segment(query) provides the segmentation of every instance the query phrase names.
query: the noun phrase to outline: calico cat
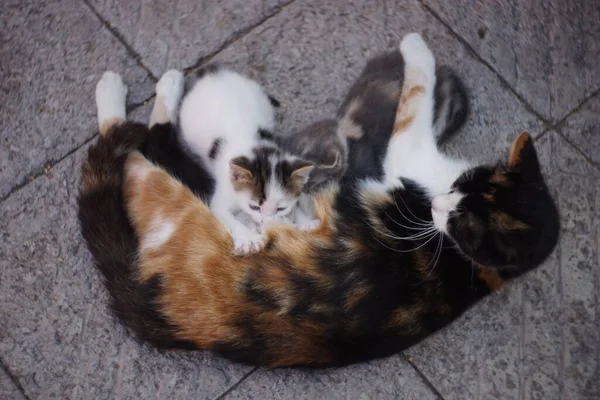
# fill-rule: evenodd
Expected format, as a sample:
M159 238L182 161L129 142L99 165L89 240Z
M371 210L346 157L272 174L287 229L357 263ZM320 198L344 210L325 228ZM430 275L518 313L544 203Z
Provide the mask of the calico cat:
M536 267L552 252L559 231L557 210L542 177L533 142L522 133L512 146L507 162L491 166L470 167L468 163L446 158L437 149L433 126L434 58L418 34L409 34L399 46L405 62L401 101L387 112L395 126L383 158L382 180L367 179L336 184L315 194L314 209L322 224L315 232L301 232L282 225L270 228L264 250L241 257L231 255L232 239L206 205L185 186L135 151L126 155L153 133L139 124L126 123L106 112L103 134L83 165L79 212L83 235L106 281L118 317L141 338L161 347L211 350L237 361L270 367L297 365L320 367L343 365L391 355L417 342L452 321L475 302L508 281ZM441 167L450 167L439 183L434 177ZM124 105L124 97L111 102ZM131 225L122 208L123 199ZM135 243L138 252L129 251Z
M215 191L210 202L210 208L215 215L229 230L235 243L235 249L242 252L255 251L261 247L264 240L263 232L256 232L237 218L234 213L242 211L261 226L274 220L281 220L291 215L300 229L311 229L316 223L296 204L315 165L281 149L272 138L272 132L275 126L275 114L272 100L257 83L230 70L212 66L201 71L196 81L182 100L178 119L182 139L192 151L200 156L215 178ZM183 88L183 75L177 71L171 71L167 74L178 74L178 86Z

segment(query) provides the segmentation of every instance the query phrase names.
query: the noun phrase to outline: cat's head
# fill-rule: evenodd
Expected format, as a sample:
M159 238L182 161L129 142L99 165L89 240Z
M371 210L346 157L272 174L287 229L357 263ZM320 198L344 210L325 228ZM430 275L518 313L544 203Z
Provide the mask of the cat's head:
M559 218L557 209L543 178L533 142L527 133L522 133L513 144L510 151L508 162L494 166L478 166L464 173L453 185L450 193L435 197L432 202L432 215L436 227L450 236L464 253L476 263L491 267L532 267L541 263L552 251L557 243L559 232Z
M251 156L241 156L230 161L230 177L235 193L237 205L245 212L252 217L254 221L260 224L272 221L287 216L293 210L314 166L309 162L283 152L279 148L268 146L254 148Z

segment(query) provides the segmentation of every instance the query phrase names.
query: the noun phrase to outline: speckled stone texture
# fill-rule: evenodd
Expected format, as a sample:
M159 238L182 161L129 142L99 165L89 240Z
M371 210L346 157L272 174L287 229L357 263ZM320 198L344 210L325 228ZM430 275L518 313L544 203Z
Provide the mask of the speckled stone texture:
M4 0L0 5L0 219L0 398L281 399L600 399L600 157L600 81L598 77L600 10L592 1L478 2L422 1L252 0L194 1L72 0L54 2ZM542 267L481 302L452 325L398 356L346 368L313 372L289 369L271 371L241 366L205 353L159 352L133 339L109 313L106 293L78 231L75 207L79 166L95 130L94 87L102 72L109 68L123 73L130 88L129 105L136 107L130 118L145 122L151 105L138 106L152 94L154 79L169 67L197 67L198 60L223 62L262 82L283 104L280 131L287 135L308 123L332 115L349 86L369 57L396 46L404 33L422 32L439 61L455 67L469 87L473 109L465 128L447 144L446 151L482 162L505 158L510 144L523 129L532 132L545 173L559 205L563 229L557 250Z

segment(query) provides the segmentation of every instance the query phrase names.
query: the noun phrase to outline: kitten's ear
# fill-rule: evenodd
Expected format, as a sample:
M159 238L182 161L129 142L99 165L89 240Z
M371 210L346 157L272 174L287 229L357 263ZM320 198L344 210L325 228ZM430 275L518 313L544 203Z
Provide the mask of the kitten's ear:
M250 169L250 160L245 157L238 157L230 161L230 178L232 182L247 182L253 180L253 175Z
M295 162L292 166L292 170L291 177L293 179L297 182L302 185L306 184L309 178L311 172L314 168L314 164L304 160L300 160Z
M508 166L514 169L518 169L523 176L528 179L537 179L541 176L540 167L536 151L534 146L533 141L527 132L522 132L512 145L509 154Z

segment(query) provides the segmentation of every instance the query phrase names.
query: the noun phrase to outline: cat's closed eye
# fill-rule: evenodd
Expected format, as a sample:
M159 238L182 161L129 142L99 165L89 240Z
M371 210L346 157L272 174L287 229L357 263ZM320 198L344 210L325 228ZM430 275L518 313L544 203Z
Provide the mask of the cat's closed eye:
M275 210L278 212L281 212L287 209L287 207L279 207Z
M249 204L249 208L252 210L256 211L260 210L260 206L255 205L253 204Z

